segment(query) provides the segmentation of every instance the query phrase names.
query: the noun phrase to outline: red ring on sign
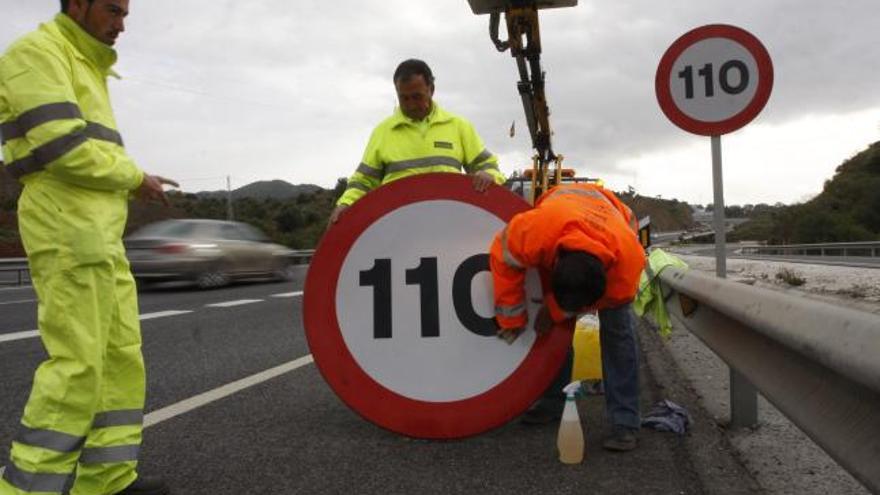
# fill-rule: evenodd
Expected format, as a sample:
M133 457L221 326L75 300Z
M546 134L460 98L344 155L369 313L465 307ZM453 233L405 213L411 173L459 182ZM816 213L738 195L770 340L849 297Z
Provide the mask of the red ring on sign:
M691 133L708 136L718 136L735 131L752 121L761 111L769 99L772 89L774 76L772 63L769 53L760 41L750 33L735 26L720 24L713 24L700 27L688 32L676 40L664 54L659 64L655 78L655 91L662 111L675 125ZM759 82L754 97L744 109L735 115L722 121L713 122L697 120L681 111L675 103L672 95L669 81L674 64L684 51L694 44L709 38L724 38L732 40L743 46L755 59L758 69Z
M479 207L495 215L506 223L516 214L529 208L528 203L508 190L500 187L492 187L484 194L474 191L471 177L447 173L417 175L384 185L355 203L324 236L312 259L304 290L304 323L307 340L319 371L336 394L350 407L370 422L392 431L412 437L442 439L472 436L502 425L523 412L538 398L555 377L571 345L572 329L559 325L546 335L538 337L520 366L499 384L479 395L462 400L447 402L431 402L414 400L400 395L378 383L359 366L344 341L336 314L336 290L341 269L347 254L358 238L374 223L389 213L403 206L424 201L441 200L456 200Z

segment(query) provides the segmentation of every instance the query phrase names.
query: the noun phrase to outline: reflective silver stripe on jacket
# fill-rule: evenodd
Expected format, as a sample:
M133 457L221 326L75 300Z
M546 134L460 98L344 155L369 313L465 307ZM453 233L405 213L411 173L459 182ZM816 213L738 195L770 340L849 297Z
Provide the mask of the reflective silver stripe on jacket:
M68 102L61 102L57 103L46 104L24 112L15 120L0 124L0 135L2 135L4 144L10 140L25 137L29 131L41 125L54 120L75 119L83 119L82 113L76 104Z
M72 474L34 473L20 470L14 465L11 464L6 466L3 478L9 484L22 491L32 493L61 493L64 489Z
M503 261L510 267L519 270L525 270L526 267L512 256L508 246L507 229L506 227L502 233L501 241L502 249L502 253Z
M80 464L95 464L116 463L137 461L140 445L124 445L121 446L89 448L83 449L79 459Z
M92 426L93 429L119 426L142 425L144 416L143 411L139 409L125 410L110 411L96 414Z
M48 165L84 143L89 139L93 139L112 142L122 146L122 139L118 132L96 123L88 123L85 128L60 137L34 149L31 155L8 164L6 169L12 177L17 179L25 175L43 170Z
M476 169L476 171L495 170L501 171L500 170L497 164L493 162L488 162L481 166Z
M381 181L384 175L382 170L372 167L365 163L360 163L356 171L362 174L367 176L372 177Z
M526 307L524 303L513 306L495 306L495 314L504 317L514 317L519 316L526 312Z
M50 430L38 429L33 429L22 425L21 430L17 436L15 442L25 445L31 446L63 453L67 453L76 452L80 450L85 442L86 438Z
M466 168L471 169L475 166L491 158L492 154L488 149L484 149L478 156L474 158Z
M352 189L356 189L365 192L370 192L373 190L366 185L359 182L349 181L346 190Z
M457 159L447 156L434 156L415 159L388 163L385 168L387 174L415 168L420 168L434 166L447 166L455 168L460 171L462 168L462 163Z

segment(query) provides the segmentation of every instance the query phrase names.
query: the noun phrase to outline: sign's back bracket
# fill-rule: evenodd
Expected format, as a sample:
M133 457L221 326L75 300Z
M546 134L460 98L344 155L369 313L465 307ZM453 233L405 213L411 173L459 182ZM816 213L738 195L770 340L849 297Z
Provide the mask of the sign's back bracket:
M562 156L555 153L552 146L552 133L549 122L549 110L545 94L545 74L540 63L541 45L538 10L545 8L575 6L578 0L468 0L475 14L490 14L490 38L500 52L510 50L517 63L520 79L517 85L522 101L535 155L533 159L532 190L533 198L536 198L552 184L557 184L561 181ZM500 17L504 12L508 35L506 42L500 39ZM556 164L552 178L549 170L551 163Z

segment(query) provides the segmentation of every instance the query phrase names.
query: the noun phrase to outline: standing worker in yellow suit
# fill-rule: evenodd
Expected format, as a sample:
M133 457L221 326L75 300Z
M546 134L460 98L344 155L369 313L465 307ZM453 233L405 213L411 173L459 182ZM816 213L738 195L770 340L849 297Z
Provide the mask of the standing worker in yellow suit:
M408 176L438 172L459 173L463 170L473 177L474 188L482 193L493 183L504 184L505 178L498 168L497 158L486 148L470 122L441 108L433 99L435 86L432 71L424 61L410 58L399 64L392 77L400 106L374 129L360 164L349 180L347 189L339 199L330 219L330 224L334 223L346 208L379 186Z
M39 304L38 319L41 338L49 357L36 371L31 392L0 483L0 495L61 493L72 481L71 495L149 494L158 495L170 493L163 482L137 476L136 468L142 435L145 382L136 290L121 240L126 221L129 196L132 192L142 199L166 201L162 185L175 182L143 173L125 152L110 105L107 82L117 57L112 45L123 30L130 0L61 0L62 13L14 43L0 59L0 122L6 171L25 185L18 206L20 230Z

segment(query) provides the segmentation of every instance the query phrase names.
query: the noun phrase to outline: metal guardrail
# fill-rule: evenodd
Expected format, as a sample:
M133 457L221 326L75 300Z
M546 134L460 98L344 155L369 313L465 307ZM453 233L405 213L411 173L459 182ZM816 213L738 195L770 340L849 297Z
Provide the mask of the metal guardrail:
M880 493L880 361L880 316L853 310L675 268L668 268L659 275L665 287L673 293L666 305L673 318L698 337L730 366L748 379L773 404L872 492Z
M26 282L29 282L29 270L26 258L8 258L6 259L0 259L0 274L6 272L15 273L16 275L8 281L0 279L0 285L6 284L19 286ZM311 260L314 254L315 250L294 250L290 257L295 264L308 264Z
M8 258L4 259L0 259L0 273L15 272L14 282L10 282L0 279L0 285L7 284L17 285L19 286L30 279L25 275L30 273L29 271L26 258Z
M852 257L880 257L880 241L864 242L827 243L811 244L779 245L755 246L742 247L742 254L790 256Z

